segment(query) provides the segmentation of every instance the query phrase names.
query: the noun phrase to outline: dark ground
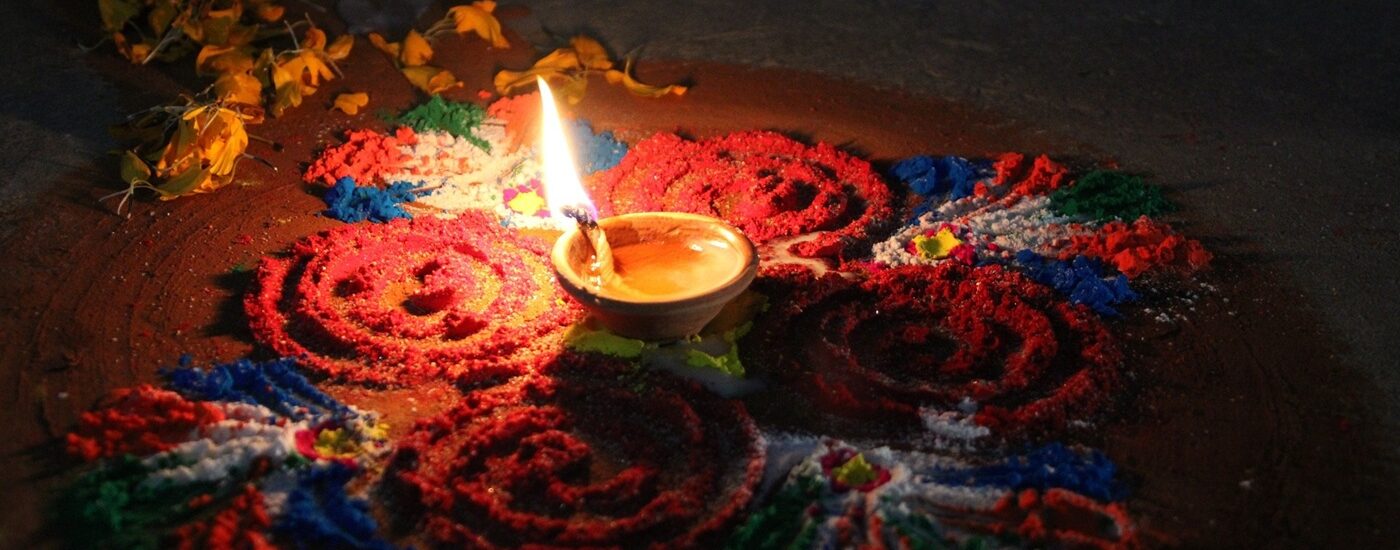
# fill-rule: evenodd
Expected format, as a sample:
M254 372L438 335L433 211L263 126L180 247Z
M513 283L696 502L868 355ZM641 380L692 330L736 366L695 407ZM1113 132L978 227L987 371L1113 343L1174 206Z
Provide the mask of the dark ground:
M1170 188L1189 222L1211 228L1207 244L1223 256L1255 264L1270 274L1271 296L1288 296L1321 323L1302 331L1334 345L1340 362L1372 388L1368 433L1384 434L1374 475L1395 480L1400 413L1400 247L1387 245L1400 234L1399 192L1391 184L1400 169L1400 35L1400 4L1381 2L1288 7L1270 3L1220 5L1165 5L1137 0L1046 7L1037 2L728 2L562 1L527 2L533 13L506 23L535 45L585 29L622 54L640 46L646 58L683 58L805 70L881 86L902 88L985 110L1010 125L1029 126L1072 141L1066 150L1096 150ZM0 137L0 170L0 239L10 232L32 198L61 173L110 180L110 164L93 162L114 146L104 129L132 106L119 103L119 88L143 84L100 77L75 46L77 29L96 25L62 20L44 1L18 0L0 3ZM166 88L150 92L158 101L175 93Z

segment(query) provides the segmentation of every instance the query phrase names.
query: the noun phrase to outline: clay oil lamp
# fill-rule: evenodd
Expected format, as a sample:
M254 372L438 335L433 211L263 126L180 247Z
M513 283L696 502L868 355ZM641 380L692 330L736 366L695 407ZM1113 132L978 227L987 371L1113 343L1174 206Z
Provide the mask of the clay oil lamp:
M578 222L558 238L550 256L561 287L586 307L602 326L621 336L654 341L675 340L697 334L723 307L746 289L755 277L758 259L753 243L734 227L716 218L686 213L662 212L633 213L598 219L596 209L581 185L549 85L539 80L542 105L541 150L546 201L555 219L570 218Z

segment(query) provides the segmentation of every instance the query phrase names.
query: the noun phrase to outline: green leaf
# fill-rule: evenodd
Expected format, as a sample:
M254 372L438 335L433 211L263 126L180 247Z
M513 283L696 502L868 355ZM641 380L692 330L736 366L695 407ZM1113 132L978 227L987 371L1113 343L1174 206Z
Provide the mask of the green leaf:
M98 5L104 29L110 32L119 32L131 18L136 16L140 10L140 0L99 0Z
M161 194L168 197L179 196L186 194L194 190L200 182L205 180L208 176L208 171L197 166L193 166L177 176L172 178L158 186L156 188Z
M139 181L148 181L151 175L151 171L148 165L137 155L132 151L125 151L120 163L120 175L123 181L129 184L135 183Z

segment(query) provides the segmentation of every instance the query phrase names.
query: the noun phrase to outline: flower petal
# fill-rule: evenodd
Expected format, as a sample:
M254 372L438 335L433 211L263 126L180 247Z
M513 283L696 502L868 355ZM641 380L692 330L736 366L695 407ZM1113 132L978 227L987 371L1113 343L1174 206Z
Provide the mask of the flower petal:
M245 73L226 73L219 77L214 84L215 96L221 101L228 103L238 103L252 105L261 105L261 99L262 85L257 78Z
M358 113L360 109L366 106L369 101L369 97L367 93L361 92L356 93L344 93L339 95L335 98L333 108L338 109L349 115L354 115Z
M604 70L612 68L614 64L601 44L594 39L590 37L580 35L572 38L570 42L581 65L586 68Z
M462 34L473 32L486 41L493 47L502 49L510 47L508 41L504 38L501 25L492 13L495 8L495 2L489 1L478 1L470 5L457 6L449 9L449 16L453 18L456 32Z
M411 30L405 38L402 44L400 59L405 66L412 67L420 66L425 64L433 57L433 51L430 45L424 37L415 30Z
M382 36L377 33L369 33L368 38L372 45L387 54L392 58L396 60L400 57L401 44L397 42L391 43L386 41Z
M462 85L451 72L439 67L425 66L406 67L401 70L406 78L415 86L429 94L436 94Z
M657 98L672 94L679 96L684 95L688 89L688 86L678 85L659 86L647 85L636 80L630 75L632 62L629 58L622 71L614 70L606 71L605 76L609 83L616 84L620 83L633 94L644 97Z

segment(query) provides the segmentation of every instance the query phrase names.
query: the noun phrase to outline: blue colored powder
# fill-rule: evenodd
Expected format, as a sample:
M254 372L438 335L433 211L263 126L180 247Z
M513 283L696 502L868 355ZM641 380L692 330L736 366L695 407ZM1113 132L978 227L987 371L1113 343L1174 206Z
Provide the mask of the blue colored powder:
M987 465L964 469L943 470L932 474L935 480L942 483L992 487L1003 487L1014 491L1031 488L1042 491L1052 488L1065 489L1103 501L1117 501L1127 497L1127 489L1115 481L1116 465L1101 452L1094 450L1083 453L1076 452L1059 443L1050 443L1025 454Z
M284 513L276 518L272 528L274 534L286 535L280 539L295 543L299 548L332 548L364 550L387 550L395 547L378 537L378 527L365 500L351 497L345 493L345 486L354 475L354 469L339 463L332 463L327 468L310 468L299 476L296 487L288 494Z
M909 187L911 191L927 200L915 208L914 214L915 218L937 206L940 202L956 200L972 195L975 189L976 183L992 175L992 164L985 160L971 160L954 156L915 156L896 163L891 169L889 175L893 178Z
M1130 288L1127 277L1121 274L1110 278L1105 277L1103 264L1095 259L1079 256L1070 261L1056 260L1042 257L1029 250L1022 250L1016 254L1016 262L1031 279L1050 287L1069 298L1072 303L1086 305L1101 315L1118 316L1115 305L1131 302L1138 299L1139 295Z
M355 415L353 410L319 390L295 370L296 361L292 357L258 363L244 358L228 363L214 365L207 370L191 366L192 359L187 355L181 357L179 368L162 369L161 373L170 389L191 399L206 401L234 401L261 405L281 415L300 420L307 413L339 415Z
M324 212L328 217L349 223L353 223L367 220L382 223L397 218L411 219L412 215L400 205L406 202L413 202L422 193L416 190L423 184L415 184L408 182L396 182L383 189L372 186L357 187L352 177L342 177L332 189L327 190L323 198L328 207Z
M579 155L578 162L586 174L609 169L618 164L628 151L627 145L617 140L611 130L595 134L590 124L583 120L573 120L567 128L569 134L568 138Z

